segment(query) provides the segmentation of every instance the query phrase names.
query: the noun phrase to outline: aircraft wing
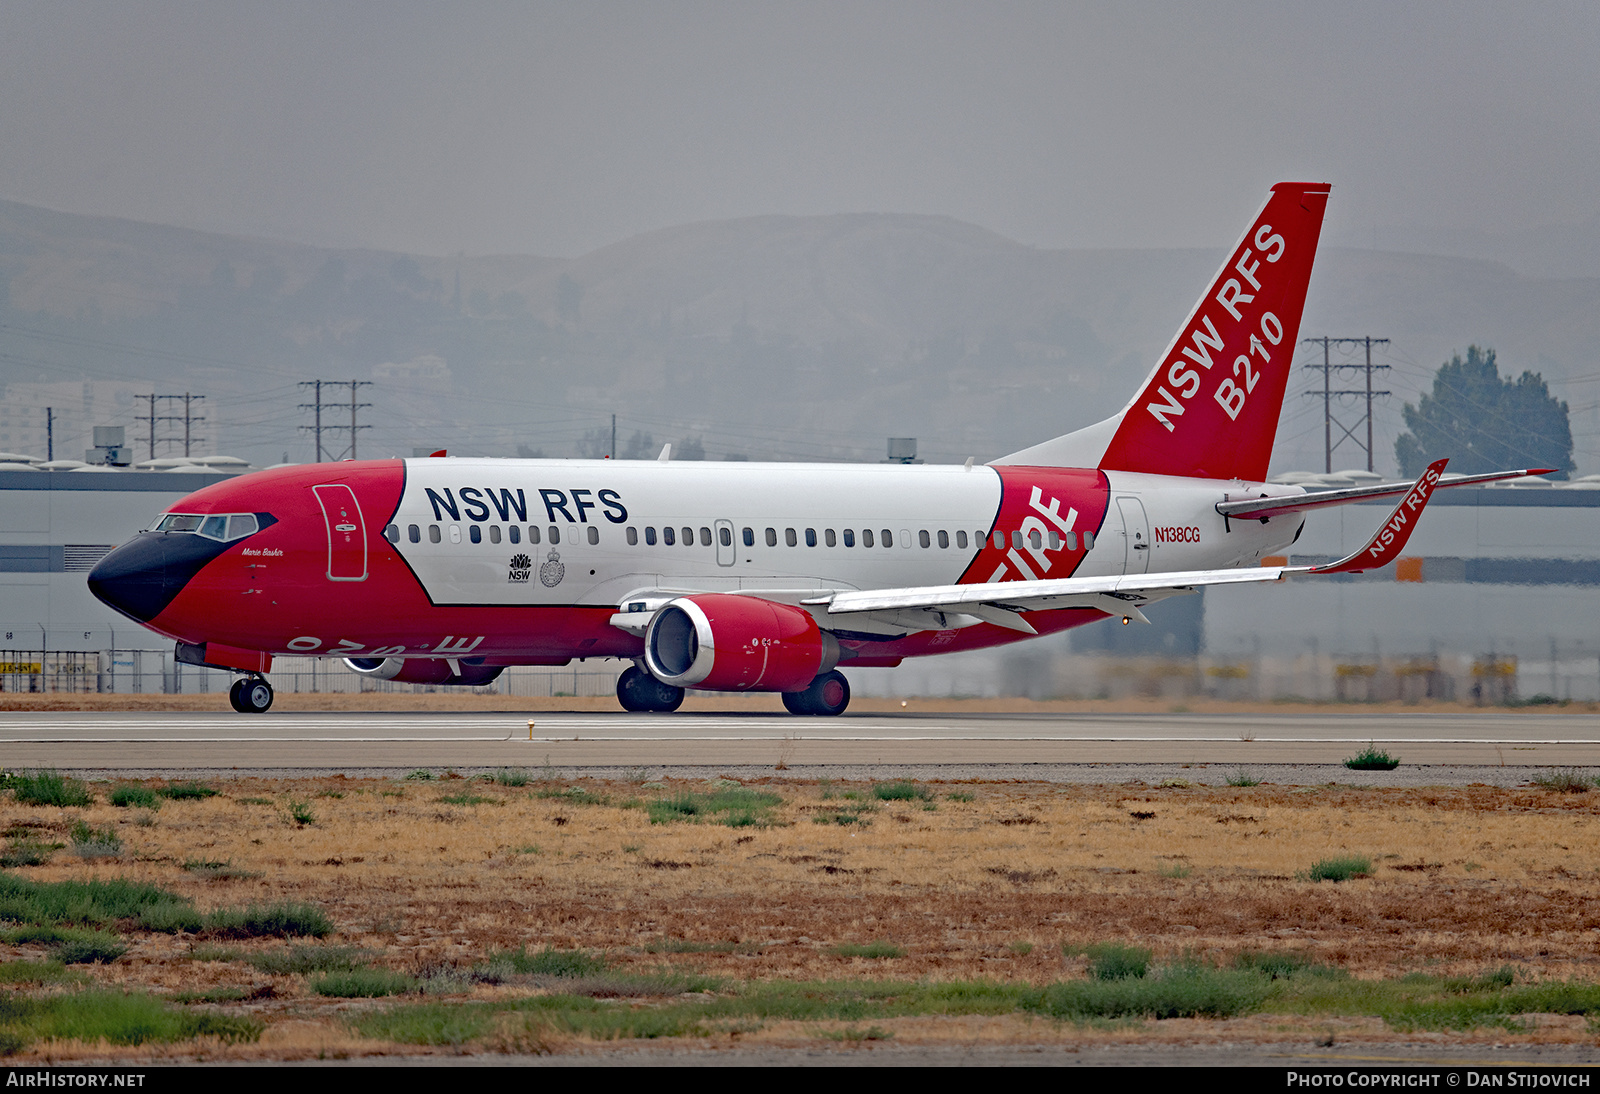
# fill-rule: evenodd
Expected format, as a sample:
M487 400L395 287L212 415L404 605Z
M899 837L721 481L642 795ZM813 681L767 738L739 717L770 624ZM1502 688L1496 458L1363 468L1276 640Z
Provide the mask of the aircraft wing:
M1338 562L1316 567L1271 566L1096 577L836 592L803 600L804 605L826 608L829 619L841 617L839 627L847 627L851 615L885 624L900 623L911 629L967 625L978 620L1028 633L1037 633L1020 612L1078 607L1094 608L1109 615L1149 622L1138 609L1143 604L1211 586L1270 582L1295 574L1355 573L1389 564L1404 548L1448 461L1442 459L1432 464L1417 481L1402 487L1406 494L1367 545ZM938 624L927 620L944 615Z

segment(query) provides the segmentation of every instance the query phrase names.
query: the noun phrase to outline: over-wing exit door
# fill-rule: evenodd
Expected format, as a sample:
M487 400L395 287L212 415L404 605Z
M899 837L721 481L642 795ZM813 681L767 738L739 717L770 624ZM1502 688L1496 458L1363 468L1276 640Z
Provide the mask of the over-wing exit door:
M367 577L367 544L363 518L352 489L345 484L315 485L313 491L323 511L327 530L329 547L327 577L333 581L362 581Z

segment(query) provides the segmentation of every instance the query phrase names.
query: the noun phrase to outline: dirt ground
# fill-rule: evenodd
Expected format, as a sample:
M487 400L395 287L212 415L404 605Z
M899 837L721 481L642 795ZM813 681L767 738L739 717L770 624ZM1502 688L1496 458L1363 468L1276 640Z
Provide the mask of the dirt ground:
M1081 973L1083 958L1063 956L1063 947L1118 939L1154 948L1158 959L1192 954L1221 962L1244 950L1295 949L1364 977L1477 972L1511 964L1538 978L1600 978L1600 794L1478 787L1413 790L1295 787L1069 786L1034 783L918 783L927 800L875 801L868 784L781 781L766 786L784 799L765 828L652 822L640 802L706 786L596 781L514 787L472 780L374 781L329 778L297 781L226 780L209 800L166 802L158 811L112 808L105 785L87 810L0 803L4 827L63 843L76 820L115 829L125 846L118 861L81 861L69 848L16 874L41 880L122 876L155 883L191 897L201 909L280 900L315 901L338 925L335 942L369 948L385 966L412 974L439 963L474 964L495 950L552 947L605 953L620 971L691 969L726 979L977 978L1042 983ZM85 967L95 981L157 992L241 987L252 1001L227 1006L268 1022L260 1044L207 1048L211 1058L298 1058L402 1051L354 1036L343 1019L354 1009L390 1003L320 999L299 976L268 976L239 961L195 960L196 938L134 933L129 953L110 965ZM911 1018L886 1021L898 1044L1313 1039L1393 1039L1378 1019L1325 1020L1268 1015L1222 1021L1181 1020L1094 1030L1023 1018ZM1543 1017L1523 1033L1493 1032L1494 1041L1595 1044L1582 1018ZM1336 884L1304 880L1313 862L1346 854L1371 857L1372 876ZM818 1030L778 1022L738 1043L805 1044ZM881 959L836 956L839 943L892 943L904 956ZM724 952L663 953L663 943L724 944ZM0 946L4 961L43 955L39 946ZM149 1060L194 1052L181 1046L137 1050ZM264 941L229 944L248 951L284 946ZM465 793L488 800L463 805L440 800ZM1445 1039L1472 1043L1491 1034L1449 1034ZM475 988L477 999L518 988ZM302 826L290 816L297 807L315 817ZM196 862L229 864L208 875Z

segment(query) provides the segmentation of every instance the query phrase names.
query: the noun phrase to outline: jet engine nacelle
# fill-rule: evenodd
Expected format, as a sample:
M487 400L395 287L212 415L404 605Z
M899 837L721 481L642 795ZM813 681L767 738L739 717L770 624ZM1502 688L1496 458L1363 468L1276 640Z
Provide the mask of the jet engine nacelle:
M666 685L716 690L803 691L820 674L831 670L839 660L840 648L833 636L821 631L810 614L802 609L749 596L702 594L675 599L656 611L645 634L645 660L651 674Z
M503 666L485 666L456 661L459 672L449 660L426 658L391 658L348 658L344 661L353 671L362 676L408 683L453 686L482 686L492 682L503 672Z

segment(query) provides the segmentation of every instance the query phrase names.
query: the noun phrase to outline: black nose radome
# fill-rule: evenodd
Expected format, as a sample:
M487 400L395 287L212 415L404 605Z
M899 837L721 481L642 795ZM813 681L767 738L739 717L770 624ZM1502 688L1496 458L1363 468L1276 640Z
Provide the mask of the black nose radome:
M200 569L230 546L198 535L145 532L103 557L89 574L88 585L91 592L104 603L136 621L147 622L157 617Z

